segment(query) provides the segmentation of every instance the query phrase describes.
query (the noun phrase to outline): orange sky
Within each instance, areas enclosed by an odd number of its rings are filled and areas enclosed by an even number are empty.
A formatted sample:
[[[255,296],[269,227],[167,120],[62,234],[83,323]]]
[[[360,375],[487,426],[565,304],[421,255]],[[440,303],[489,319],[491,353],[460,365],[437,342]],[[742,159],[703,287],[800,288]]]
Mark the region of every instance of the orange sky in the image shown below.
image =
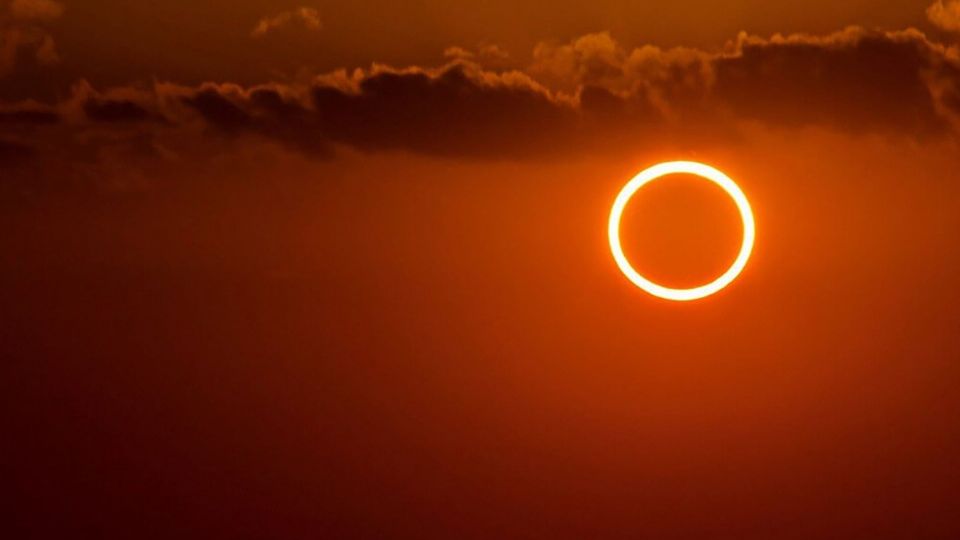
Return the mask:
[[[960,33],[960,3],[928,18],[928,2],[690,2],[674,6],[630,2],[396,3],[164,2],[18,0],[0,3],[0,344],[5,481],[14,492],[12,527],[18,539],[89,535],[101,538],[640,538],[671,539],[952,538],[960,536],[956,488],[960,473],[960,307]],[[644,294],[622,276],[609,253],[605,226],[612,201],[625,182],[648,165],[677,158],[704,161],[731,175],[752,201],[758,227],[755,253],[740,278],[714,297],[673,304]],[[625,248],[637,267],[668,284],[694,285],[720,273],[736,252],[741,230],[731,201],[705,183],[676,178],[642,193],[624,217]]]

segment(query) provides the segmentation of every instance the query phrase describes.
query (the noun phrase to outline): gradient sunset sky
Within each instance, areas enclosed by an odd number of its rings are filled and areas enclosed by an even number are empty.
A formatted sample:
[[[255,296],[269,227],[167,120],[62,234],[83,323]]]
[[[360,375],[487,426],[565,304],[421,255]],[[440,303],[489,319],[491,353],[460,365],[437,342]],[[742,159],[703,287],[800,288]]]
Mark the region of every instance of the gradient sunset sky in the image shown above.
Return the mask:
[[[960,1],[460,1],[285,2],[266,0],[0,0],[0,458],[0,472],[14,499],[3,538],[655,539],[957,539],[960,530]],[[755,252],[740,278],[713,297],[676,304],[644,294],[620,273],[607,247],[607,219],[616,193],[637,171],[669,159],[711,163],[735,179],[751,201],[758,226]],[[717,187],[679,175],[644,191],[626,210],[622,231],[625,251],[640,271],[664,284],[693,287],[721,274],[736,254],[742,231],[734,205]]]

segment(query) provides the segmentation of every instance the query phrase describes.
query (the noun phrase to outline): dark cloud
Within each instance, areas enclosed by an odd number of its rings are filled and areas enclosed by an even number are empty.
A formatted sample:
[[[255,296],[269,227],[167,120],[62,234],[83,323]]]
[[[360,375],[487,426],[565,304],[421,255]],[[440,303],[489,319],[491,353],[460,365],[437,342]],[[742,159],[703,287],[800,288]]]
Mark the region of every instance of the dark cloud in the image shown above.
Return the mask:
[[[822,39],[781,39],[765,41],[742,38],[736,55],[719,58],[714,62],[716,77],[713,93],[717,100],[730,107],[737,116],[785,127],[812,125],[829,126],[843,131],[866,132],[892,132],[908,136],[927,136],[942,133],[950,127],[946,118],[939,113],[931,88],[930,76],[944,68],[938,67],[938,52],[920,35],[915,33],[881,34],[852,30]]]
[[[302,117],[308,113],[303,106],[294,100],[285,98],[279,89],[265,87],[253,88],[250,94],[250,102],[254,109],[266,112],[278,118],[294,120]]]
[[[272,141],[278,142],[284,146],[312,156],[330,156],[329,138],[325,136],[316,112],[306,107],[296,99],[283,95],[290,88],[281,85],[257,87],[248,90],[232,85],[209,85],[181,99],[192,110],[201,116],[212,131],[235,138],[244,135],[254,135]]]
[[[553,99],[550,94],[526,78],[511,79],[486,73],[470,75],[462,64],[455,64],[436,73],[419,71],[405,72],[382,71],[363,78],[354,91],[320,84],[312,89],[312,101],[319,119],[323,135],[335,141],[368,150],[387,149],[402,149],[425,153],[485,156],[522,154],[526,152],[549,150],[551,146],[560,144],[576,119],[573,108]]]
[[[492,70],[462,54],[444,67],[398,69],[382,66],[350,73],[343,70],[319,76],[308,83],[245,86],[208,83],[195,88],[171,83],[96,91],[88,83],[77,84],[71,97],[56,105],[19,105],[0,108],[0,136],[38,148],[38,154],[59,153],[71,158],[104,147],[120,153],[131,138],[152,151],[138,153],[136,158],[174,160],[204,152],[215,154],[251,138],[315,157],[329,157],[339,145],[365,151],[405,151],[432,155],[480,158],[526,158],[643,141],[645,137],[731,136],[745,121],[783,130],[811,126],[857,134],[874,133],[914,139],[956,136],[960,120],[960,56],[955,49],[930,41],[918,31],[878,32],[852,28],[831,35],[760,38],[742,35],[716,54],[688,48],[661,49],[650,45],[627,51],[607,34],[585,36],[565,45],[540,44],[535,52],[533,64],[522,70]]]
[[[149,117],[149,112],[142,106],[131,100],[119,99],[101,99],[93,98],[86,101],[83,105],[83,109],[86,117],[93,121],[102,122],[135,122],[147,120]]]
[[[518,73],[502,74],[483,71],[472,65],[455,63],[436,70],[396,70],[380,68],[357,79],[341,74],[322,78],[306,88],[296,89],[281,85],[264,86],[246,89],[231,85],[208,85],[183,97],[181,101],[198,114],[210,128],[227,135],[254,134],[278,141],[287,146],[311,153],[327,154],[331,144],[341,144],[364,150],[404,150],[440,155],[493,156],[545,151],[570,132],[578,116],[572,101],[562,103],[528,77]]]
[[[284,95],[282,87],[258,87],[249,92],[249,107],[253,115],[253,132],[272,140],[277,140],[287,147],[308,155],[327,157],[333,154],[329,138],[323,135],[323,124],[321,116],[301,102],[297,97]]]
[[[191,96],[184,98],[184,102],[195,110],[214,127],[227,132],[237,132],[251,125],[251,119],[247,112],[239,105],[224,95],[217,89],[213,87],[208,87],[201,89]]]

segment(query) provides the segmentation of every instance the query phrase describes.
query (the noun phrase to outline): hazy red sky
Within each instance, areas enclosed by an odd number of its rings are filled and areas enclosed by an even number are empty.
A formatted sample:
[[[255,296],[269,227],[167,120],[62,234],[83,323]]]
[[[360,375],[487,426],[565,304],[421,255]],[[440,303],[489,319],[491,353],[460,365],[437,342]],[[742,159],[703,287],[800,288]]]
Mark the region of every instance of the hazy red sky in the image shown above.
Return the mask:
[[[14,494],[12,537],[172,538],[639,538],[666,539],[957,538],[960,473],[960,145],[960,3],[894,2],[543,2],[409,3],[161,2],[2,0],[0,4],[0,287],[1,473]],[[620,186],[643,167],[669,159],[700,159],[732,175],[750,198],[757,219],[757,249],[742,276],[723,292],[699,302],[675,304],[647,296],[621,276],[607,249],[606,218]],[[730,202],[707,185],[679,178],[647,191],[628,210],[622,231],[638,267],[665,282],[687,285],[715,276],[732,258],[741,234]]]

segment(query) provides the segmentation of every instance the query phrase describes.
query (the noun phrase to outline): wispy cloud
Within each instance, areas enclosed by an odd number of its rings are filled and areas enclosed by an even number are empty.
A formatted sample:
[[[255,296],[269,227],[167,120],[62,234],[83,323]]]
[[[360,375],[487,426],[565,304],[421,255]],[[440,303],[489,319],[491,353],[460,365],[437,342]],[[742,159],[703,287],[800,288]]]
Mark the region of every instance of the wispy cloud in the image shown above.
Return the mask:
[[[257,23],[251,32],[251,37],[258,38],[264,36],[273,31],[293,23],[299,23],[309,30],[314,31],[321,29],[322,25],[318,9],[307,7],[300,7],[293,10],[285,11],[275,15],[261,18]]]

